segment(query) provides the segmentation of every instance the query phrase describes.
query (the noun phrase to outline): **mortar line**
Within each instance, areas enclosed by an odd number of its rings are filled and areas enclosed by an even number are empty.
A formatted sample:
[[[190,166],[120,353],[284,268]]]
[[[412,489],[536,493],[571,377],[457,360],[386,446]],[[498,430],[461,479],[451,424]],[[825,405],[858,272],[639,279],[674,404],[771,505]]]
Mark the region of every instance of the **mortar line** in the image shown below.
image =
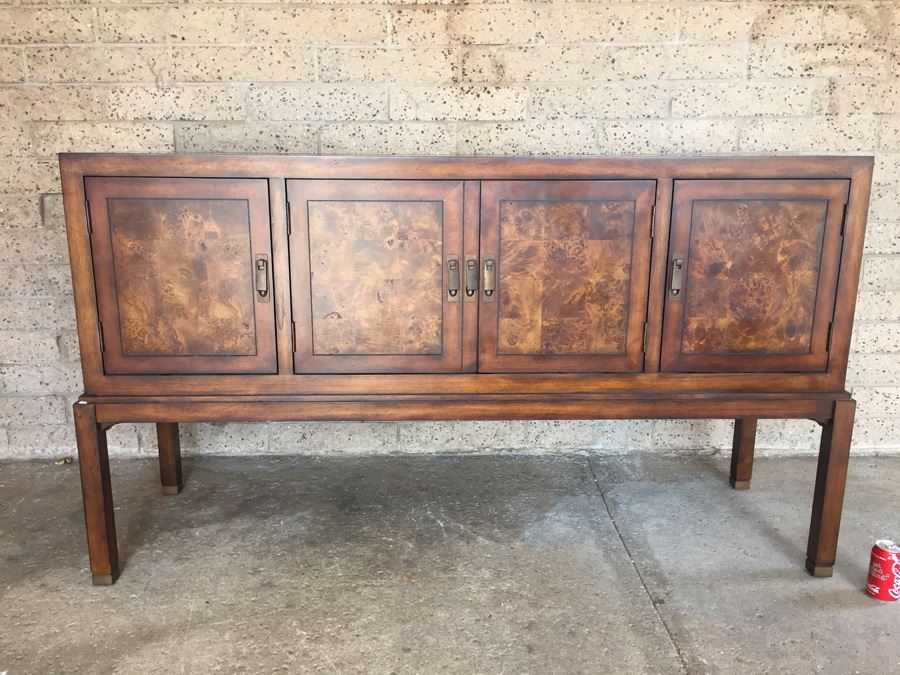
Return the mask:
[[[617,522],[611,511],[596,474],[592,459],[588,457],[588,464],[590,473],[606,512],[639,580],[641,585],[651,604],[672,645],[675,650],[681,664],[684,673],[689,673],[686,656],[676,641],[672,631],[662,615],[644,578],[624,538]]]

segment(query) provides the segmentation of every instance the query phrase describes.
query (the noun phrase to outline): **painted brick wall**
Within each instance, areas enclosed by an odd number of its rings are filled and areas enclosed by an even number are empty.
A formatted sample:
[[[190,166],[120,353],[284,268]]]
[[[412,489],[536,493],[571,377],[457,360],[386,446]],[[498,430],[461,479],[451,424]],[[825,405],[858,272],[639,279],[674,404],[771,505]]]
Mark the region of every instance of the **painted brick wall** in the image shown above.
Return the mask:
[[[877,164],[850,379],[859,403],[856,448],[900,452],[900,2],[870,1],[713,2],[673,0],[656,2],[362,3],[172,3],[0,0],[0,455],[56,455],[73,450],[70,404],[79,391],[80,377],[56,160],[59,151],[214,151],[324,153],[515,154],[646,153],[875,153]],[[184,428],[184,445],[193,452],[389,452],[494,449],[525,451],[727,448],[730,423],[664,421],[607,423],[369,424],[201,425]],[[818,433],[813,424],[763,422],[758,444],[769,451],[811,452]],[[155,452],[152,428],[124,426],[110,432],[113,452]]]

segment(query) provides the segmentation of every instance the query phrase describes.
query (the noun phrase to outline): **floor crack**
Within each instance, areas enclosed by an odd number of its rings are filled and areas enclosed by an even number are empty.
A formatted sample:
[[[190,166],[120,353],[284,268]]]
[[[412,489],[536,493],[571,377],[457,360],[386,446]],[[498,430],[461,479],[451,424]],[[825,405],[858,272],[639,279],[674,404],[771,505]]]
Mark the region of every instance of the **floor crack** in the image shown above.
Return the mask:
[[[596,473],[593,461],[589,457],[588,464],[590,473],[606,512],[639,580],[641,585],[661,623],[681,663],[683,672],[689,672],[686,656],[676,641],[672,631],[662,614],[636,562],[634,557],[625,540],[618,524],[610,508]]]

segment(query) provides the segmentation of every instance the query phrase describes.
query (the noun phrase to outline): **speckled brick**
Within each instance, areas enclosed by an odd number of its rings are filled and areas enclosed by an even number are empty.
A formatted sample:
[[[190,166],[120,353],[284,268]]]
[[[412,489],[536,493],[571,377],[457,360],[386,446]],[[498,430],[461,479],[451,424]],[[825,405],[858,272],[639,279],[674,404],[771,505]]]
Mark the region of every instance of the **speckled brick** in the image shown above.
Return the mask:
[[[397,452],[397,424],[381,422],[353,423],[340,422],[275,423],[270,426],[270,451],[274,454],[312,454],[321,455],[344,454],[381,454]]]
[[[900,292],[888,291],[867,291],[863,290],[858,293],[855,316],[857,321],[900,321]]]
[[[373,154],[385,155],[396,154],[431,155],[436,154],[453,154],[456,149],[456,134],[453,125],[444,123],[418,122],[404,123],[335,123],[323,125],[320,133],[322,153]]]
[[[65,225],[64,202],[61,194],[43,194],[40,200],[40,212],[41,222],[44,228],[63,230],[65,229]]]
[[[0,87],[0,119],[25,121],[42,120],[90,120],[102,118],[104,113],[103,102],[104,92],[94,87],[77,87],[61,85],[51,86],[16,86]]]
[[[11,157],[17,157],[30,156],[34,154],[34,149],[30,133],[30,129],[27,125],[13,122],[3,122],[0,126],[0,156]]]
[[[851,353],[847,376],[848,388],[863,385],[893,385],[900,381],[900,359],[891,357],[886,358],[884,354],[871,354]]]
[[[482,122],[461,124],[459,131],[459,151],[463,154],[491,155],[508,154],[535,155],[560,155],[595,154],[597,149],[595,124],[591,121],[583,120],[556,120],[501,123],[488,123]]]
[[[217,123],[177,124],[175,131],[177,152],[276,153],[308,153],[315,154],[318,148],[318,129],[316,125],[299,122],[293,123],[241,123]]]
[[[847,80],[837,79],[830,82],[824,94],[826,112],[833,114],[900,114],[900,84],[894,81],[874,80]]]
[[[856,2],[845,2],[827,3],[824,9],[823,26],[825,37],[832,40],[887,41],[900,39],[900,7],[895,0]]]
[[[877,418],[871,417],[858,420],[854,427],[851,446],[852,450],[881,449],[897,450],[897,440],[900,436],[900,418]]]
[[[875,158],[873,184],[889,186],[900,185],[900,153],[878,153]]]
[[[677,8],[671,3],[630,5],[626,4],[602,5],[598,3],[554,3],[549,5],[545,14],[541,15],[539,21],[540,33],[548,42],[567,43],[582,41],[591,42],[656,42],[673,41],[678,38]]]
[[[251,82],[276,82],[289,81],[293,82],[316,81],[315,49],[311,47],[298,47],[279,45],[258,46],[203,46],[175,47],[170,51],[172,64],[172,78],[177,81],[190,82],[228,81]]]
[[[765,43],[752,46],[750,56],[750,78],[781,77],[863,77],[884,78],[890,76],[900,56],[897,45],[886,44],[829,42],[831,43]]]
[[[879,121],[880,126],[879,137],[879,148],[891,151],[900,151],[900,116],[882,117]]]
[[[817,4],[770,2],[735,3],[710,2],[706,3],[682,5],[680,13],[681,39],[702,42],[722,40],[735,41],[760,40],[815,41],[823,38],[822,22],[824,11],[823,7]]]
[[[36,424],[43,425],[60,424],[66,422],[66,415],[65,411],[66,403],[64,398],[57,396],[41,396],[39,397],[0,397],[0,425],[17,425]]]
[[[817,82],[804,81],[786,82],[771,81],[763,83],[746,82],[690,83],[679,84],[673,92],[671,111],[672,117],[743,117],[768,116],[804,116],[813,112],[814,103],[825,85]]]
[[[898,186],[874,185],[871,191],[869,209],[869,218],[874,221],[895,221],[900,220],[900,209],[898,209]]]
[[[266,120],[363,120],[386,119],[388,106],[388,93],[383,88],[363,86],[341,85],[310,85],[306,86],[252,87],[248,94],[248,114],[251,119]]]
[[[528,422],[462,421],[451,422],[403,422],[399,423],[398,450],[404,453],[425,453],[495,451],[510,451],[521,452],[531,447],[531,431]]]
[[[269,448],[267,426],[262,424],[213,423],[215,424],[198,424],[180,425],[180,438],[182,451],[188,454],[265,454]]]
[[[47,333],[41,333],[6,331],[0,330],[0,365],[17,365],[21,364],[34,365],[41,365],[54,362],[59,360],[59,353],[55,336]]]
[[[6,158],[0,165],[0,193],[9,193],[58,192],[60,188],[58,162],[46,160],[37,161],[32,159],[22,158]]]
[[[65,364],[59,363],[50,365],[17,365],[0,367],[0,394],[32,395],[63,394],[68,395],[83,390],[81,369],[79,364]]]
[[[44,47],[28,47],[25,51],[29,80],[35,82],[142,82],[155,83],[164,78],[170,66],[169,55],[164,47],[154,46],[50,46]]]
[[[44,331],[73,330],[75,326],[75,312],[72,297],[56,298],[34,298],[20,297],[10,298],[0,297],[0,329],[31,331]]]
[[[656,420],[652,432],[652,445],[653,449],[674,450],[694,450],[708,452],[731,448],[731,444],[733,429],[733,422],[722,420]]]
[[[56,155],[61,152],[157,152],[172,151],[174,147],[172,126],[164,123],[131,123],[59,122],[57,123],[36,123],[34,130],[36,150],[40,156]]]
[[[652,423],[645,420],[553,420],[528,422],[529,449],[551,451],[570,450],[598,451],[619,453],[652,448]]]
[[[882,290],[895,291],[900,290],[900,258],[887,256],[867,256],[864,262],[861,288],[868,290]]]
[[[598,135],[600,151],[606,153],[654,154],[686,154],[732,152],[737,149],[737,123],[733,120],[718,120],[691,119],[687,120],[641,120],[618,122],[600,122]]]
[[[40,195],[34,194],[0,194],[0,229],[10,228],[14,229],[23,228],[28,229],[42,226],[40,214]]]
[[[487,6],[470,5],[466,7],[436,8],[425,6],[411,6],[395,8],[393,15],[393,39],[399,44],[436,45],[480,44],[521,44],[535,41],[538,36],[538,19],[544,9],[526,4],[511,4],[509,5]]]
[[[43,265],[21,264],[4,266],[4,283],[0,285],[0,297],[47,297],[71,294],[71,282],[69,265]]]
[[[461,60],[462,66],[461,73],[463,81],[496,84],[506,84],[522,82],[571,82],[604,81],[616,79],[609,69],[609,56],[607,48],[601,45],[580,44],[571,46],[543,45],[527,47],[500,47],[474,46],[464,51]]]
[[[325,48],[318,51],[320,79],[325,82],[397,82],[423,84],[440,84],[453,82],[458,79],[458,50],[449,48],[424,48]]]
[[[876,417],[900,417],[900,386],[883,386],[877,387],[861,386],[854,388],[852,393],[858,404],[857,417],[871,416]]]
[[[73,424],[57,426],[34,426],[12,427],[8,430],[10,446],[19,453],[35,457],[49,457],[54,458],[64,455],[76,455],[77,451]],[[107,432],[107,448],[110,455],[135,454],[138,447],[137,425],[123,424],[115,426]]]
[[[622,46],[608,47],[608,79],[713,79],[745,77],[748,59],[748,44],[734,43],[699,45],[668,45]]]
[[[831,117],[771,119],[754,119],[747,122],[741,130],[740,143],[741,150],[755,152],[851,152],[868,151],[874,148],[876,143],[876,129],[871,118],[863,117]]]
[[[80,358],[80,352],[78,339],[75,331],[64,331],[57,339],[57,344],[59,352],[59,357],[62,362],[79,362]]]
[[[123,120],[230,120],[239,119],[244,116],[244,93],[241,89],[230,86],[209,85],[207,86],[180,86],[163,88],[135,86],[111,88],[108,93],[108,111],[110,119]]]
[[[24,79],[23,56],[21,49],[11,48],[4,48],[0,47],[0,82],[19,82]]]
[[[559,118],[639,118],[664,117],[668,114],[670,95],[668,85],[660,83],[622,84],[616,83],[598,85],[536,86],[531,88],[530,114],[534,117]]]
[[[40,8],[17,8],[0,8],[0,43],[16,43],[21,44],[83,42],[91,42],[93,38],[93,10],[89,8],[48,7]]]
[[[0,263],[7,264],[13,264],[23,261],[38,264],[50,263],[55,264],[68,264],[68,251],[65,230],[53,230],[37,232],[31,229],[11,229],[9,230],[0,230]]]
[[[876,222],[867,223],[865,242],[865,254],[881,254],[900,255],[900,225],[896,222],[880,223]]]
[[[900,353],[900,323],[880,323],[876,324],[864,323],[856,326],[855,350],[862,353]]]
[[[464,87],[396,87],[391,89],[391,120],[520,120],[525,118],[527,113],[527,91],[521,87],[489,87],[468,86]]]
[[[251,7],[245,9],[245,20],[248,42],[260,44],[282,42],[296,44],[351,44],[362,45],[385,44],[389,42],[389,17],[387,9],[375,7]]]
[[[240,10],[235,7],[191,6],[118,7],[102,7],[98,9],[99,35],[102,42],[123,43],[161,42],[184,43],[229,43],[240,42],[243,37],[240,25]]]

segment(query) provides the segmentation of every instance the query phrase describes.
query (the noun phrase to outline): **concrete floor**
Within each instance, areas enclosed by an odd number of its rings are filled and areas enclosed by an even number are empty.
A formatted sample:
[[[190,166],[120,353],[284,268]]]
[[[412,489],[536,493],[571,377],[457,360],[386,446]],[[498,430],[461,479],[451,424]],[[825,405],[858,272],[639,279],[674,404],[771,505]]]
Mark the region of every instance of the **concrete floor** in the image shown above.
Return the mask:
[[[553,457],[201,458],[186,461],[187,488],[179,497],[163,497],[157,487],[155,462],[117,459],[112,468],[123,575],[114,587],[91,587],[88,575],[77,467],[27,462],[0,462],[0,673],[207,673],[211,672],[510,673],[883,673],[900,672],[900,603],[878,603],[862,593],[871,543],[877,536],[898,535],[900,459],[859,458],[852,462],[838,564],[833,579],[811,579],[802,568],[815,464],[811,459],[758,459],[752,491],[736,493],[728,487],[725,461],[704,457],[656,458],[647,455],[622,458]]]

